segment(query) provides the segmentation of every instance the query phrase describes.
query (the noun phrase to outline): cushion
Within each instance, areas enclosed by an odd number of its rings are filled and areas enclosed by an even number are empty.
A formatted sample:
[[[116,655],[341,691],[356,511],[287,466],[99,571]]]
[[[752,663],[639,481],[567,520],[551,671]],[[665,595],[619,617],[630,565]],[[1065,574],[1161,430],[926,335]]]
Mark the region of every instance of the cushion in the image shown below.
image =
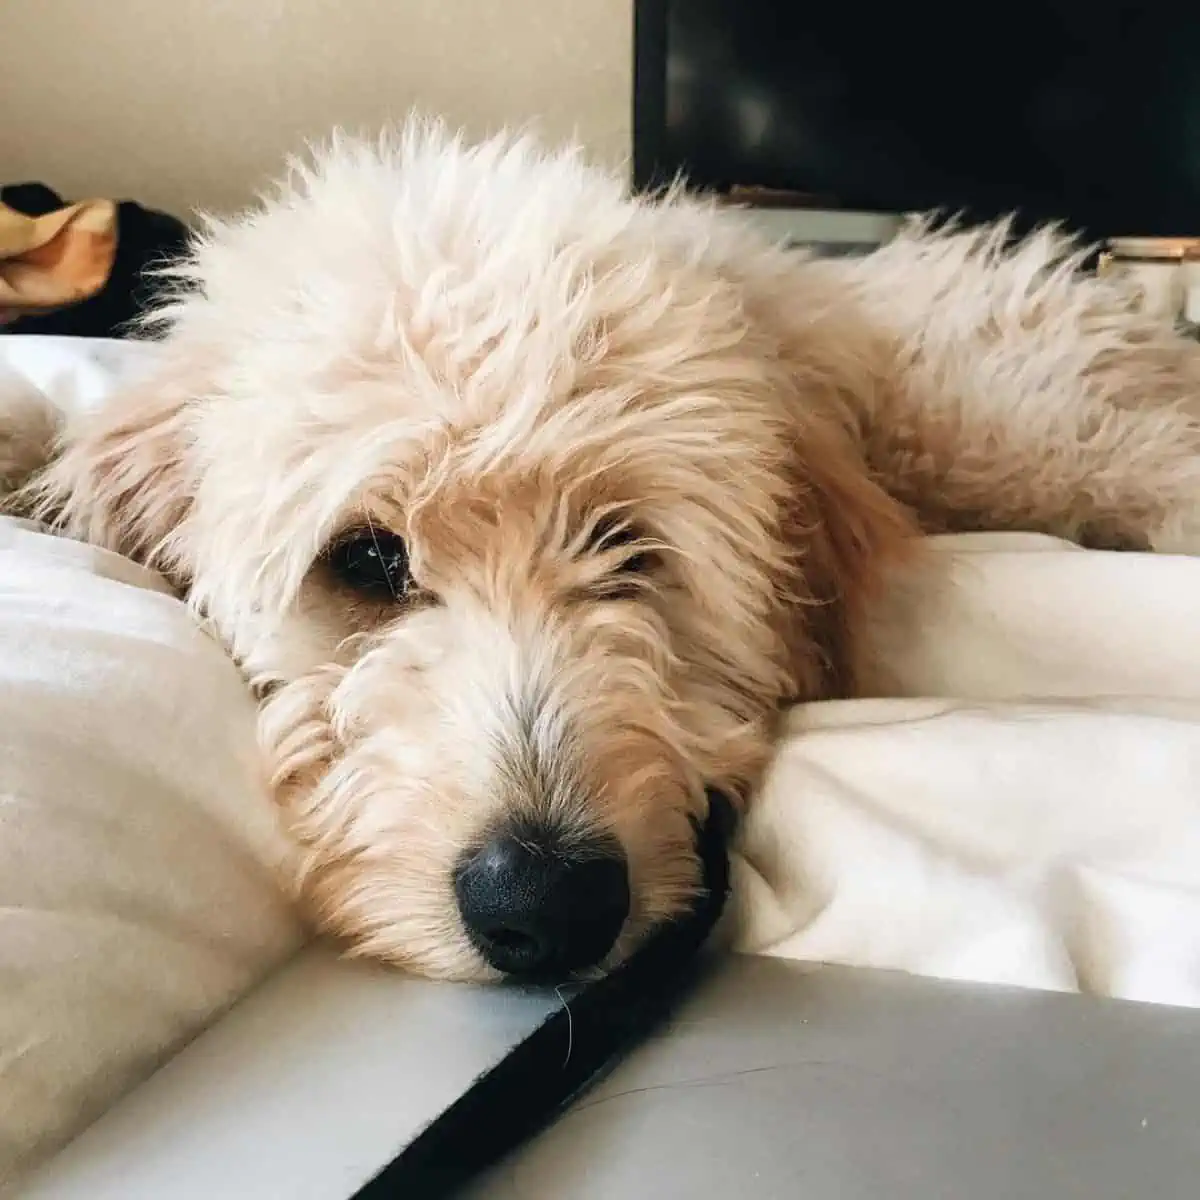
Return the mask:
[[[115,555],[46,535],[16,519],[0,518],[0,1182],[7,1181],[70,1137],[293,952],[302,936],[280,886],[278,870],[284,849],[256,754],[253,706],[236,668],[158,577]],[[58,351],[58,373],[65,392],[95,392],[97,359],[80,356],[80,371]],[[54,347],[40,346],[42,365],[55,358]],[[0,371],[8,344],[24,340],[0,338]]]

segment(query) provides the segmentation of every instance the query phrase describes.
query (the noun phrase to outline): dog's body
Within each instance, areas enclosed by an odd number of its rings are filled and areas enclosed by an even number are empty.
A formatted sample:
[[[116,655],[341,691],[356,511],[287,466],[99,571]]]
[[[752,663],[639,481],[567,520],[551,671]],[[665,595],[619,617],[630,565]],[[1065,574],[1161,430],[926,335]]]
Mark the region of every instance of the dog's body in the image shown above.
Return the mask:
[[[939,234],[917,226],[865,260],[811,260],[764,242],[744,217],[676,194],[655,202],[629,200],[619,180],[516,138],[472,148],[416,122],[392,141],[336,145],[253,215],[211,227],[189,264],[157,377],[66,435],[60,455],[26,493],[66,532],[125,552],[163,569],[219,631],[262,697],[261,727],[278,794],[302,850],[304,891],[319,919],[362,950],[434,975],[467,978],[573,971],[615,961],[653,924],[680,910],[697,880],[690,825],[708,785],[746,798],[767,762],[781,705],[854,691],[862,610],[888,564],[916,551],[918,531],[1029,528],[1099,546],[1191,551],[1200,529],[1200,350],[1101,281],[1078,275],[1063,243],[1047,232],[1007,250],[1003,230]]]

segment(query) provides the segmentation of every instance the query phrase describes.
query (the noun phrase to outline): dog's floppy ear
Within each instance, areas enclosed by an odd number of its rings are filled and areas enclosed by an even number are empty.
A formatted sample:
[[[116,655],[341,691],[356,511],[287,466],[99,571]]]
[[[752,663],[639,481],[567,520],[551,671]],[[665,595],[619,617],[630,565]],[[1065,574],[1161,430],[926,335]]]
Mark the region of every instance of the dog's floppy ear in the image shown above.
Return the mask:
[[[879,589],[888,568],[908,558],[916,543],[917,526],[914,517],[873,479],[853,438],[840,428],[808,422],[796,440],[791,503],[786,506],[783,535],[785,543],[802,550],[789,564],[779,590],[786,596],[784,636],[792,654],[799,698],[854,696],[861,672],[858,656],[863,643],[861,632],[870,602]]]
[[[171,355],[161,369],[102,407],[67,424],[59,454],[35,484],[37,515],[67,535],[118,552],[162,572],[181,590],[186,588],[190,574],[186,532],[194,488],[194,472],[190,465],[189,408],[205,390],[205,377],[194,366]]]
[[[863,629],[869,605],[890,567],[909,558],[918,542],[916,516],[887,492],[871,471],[863,442],[866,406],[878,401],[894,364],[890,340],[866,322],[834,265],[788,255],[767,258],[762,273],[745,269],[753,254],[729,268],[739,273],[749,315],[774,351],[787,380],[775,391],[788,435],[779,541],[789,551],[780,558],[775,586],[779,598],[780,635],[788,654],[795,699],[854,695],[862,672]]]

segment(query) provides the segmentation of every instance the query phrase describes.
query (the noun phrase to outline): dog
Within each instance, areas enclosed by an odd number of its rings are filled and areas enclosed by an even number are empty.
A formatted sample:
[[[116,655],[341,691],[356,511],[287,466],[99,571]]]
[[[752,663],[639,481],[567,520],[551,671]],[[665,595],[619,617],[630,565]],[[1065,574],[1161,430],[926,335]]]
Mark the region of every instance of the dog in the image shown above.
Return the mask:
[[[473,144],[434,121],[415,118],[376,141],[338,137],[293,167],[280,187],[244,216],[207,221],[157,318],[166,337],[152,377],[61,432],[52,459],[8,501],[67,535],[124,553],[161,571],[226,643],[260,700],[261,740],[296,852],[296,887],[315,922],[359,953],[448,980],[567,979],[605,971],[689,903],[699,884],[692,829],[709,787],[751,804],[786,705],[861,691],[864,620],[887,573],[919,560],[922,534],[971,530],[1037,530],[1098,548],[1193,552],[1200,513],[1200,348],[1081,267],[1080,251],[1052,229],[1013,242],[1006,224],[963,230],[918,221],[864,259],[819,259],[764,238],[747,215],[676,188],[643,198],[571,147],[549,148],[514,132]],[[21,456],[9,416],[9,474]]]

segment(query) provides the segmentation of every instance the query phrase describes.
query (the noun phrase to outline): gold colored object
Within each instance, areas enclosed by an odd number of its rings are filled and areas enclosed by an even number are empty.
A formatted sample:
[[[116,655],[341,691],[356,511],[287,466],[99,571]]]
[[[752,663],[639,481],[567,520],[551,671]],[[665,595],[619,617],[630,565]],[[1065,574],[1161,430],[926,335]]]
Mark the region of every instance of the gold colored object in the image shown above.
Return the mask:
[[[29,217],[0,202],[0,325],[27,313],[46,312],[85,300],[102,289],[109,278],[117,248],[117,205],[109,200],[98,199],[77,203],[38,217]]]
[[[1128,283],[1139,306],[1174,319],[1196,319],[1187,315],[1190,309],[1200,307],[1200,295],[1193,302],[1191,278],[1200,274],[1200,238],[1148,238],[1127,237],[1110,239],[1098,262],[1097,275]]]
[[[1183,319],[1194,329],[1200,328],[1200,238],[1185,251],[1183,266],[1185,297]]]

